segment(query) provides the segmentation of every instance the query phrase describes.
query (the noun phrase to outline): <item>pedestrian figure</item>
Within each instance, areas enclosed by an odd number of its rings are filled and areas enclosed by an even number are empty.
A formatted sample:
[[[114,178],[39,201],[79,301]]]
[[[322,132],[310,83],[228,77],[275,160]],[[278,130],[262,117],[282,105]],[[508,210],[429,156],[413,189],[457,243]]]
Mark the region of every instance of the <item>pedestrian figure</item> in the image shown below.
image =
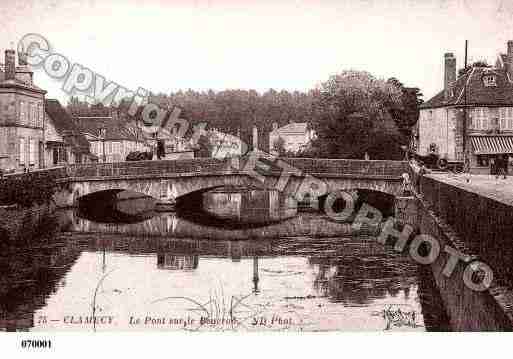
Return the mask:
[[[463,173],[464,171],[466,182],[469,183],[470,181],[471,174],[470,171],[470,159],[466,156],[464,160]]]
[[[164,140],[158,140],[157,143],[157,156],[158,160],[161,160],[165,155],[165,145]]]
[[[411,196],[411,184],[410,177],[408,173],[403,173],[402,176],[403,181],[402,186],[403,197],[404,196]]]
[[[499,179],[500,176],[503,175],[504,169],[504,164],[503,157],[500,155],[498,155],[495,162],[496,170],[496,179]]]
[[[494,157],[491,157],[490,160],[490,174],[491,176],[495,175],[496,167],[496,162]]]

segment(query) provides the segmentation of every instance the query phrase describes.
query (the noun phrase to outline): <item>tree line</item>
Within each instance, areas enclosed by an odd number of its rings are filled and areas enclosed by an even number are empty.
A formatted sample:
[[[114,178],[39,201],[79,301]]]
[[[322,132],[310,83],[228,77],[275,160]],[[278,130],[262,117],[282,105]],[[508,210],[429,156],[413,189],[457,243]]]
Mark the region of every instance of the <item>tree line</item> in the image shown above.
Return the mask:
[[[176,106],[182,110],[180,117],[188,120],[191,125],[203,122],[209,127],[234,135],[238,135],[250,145],[252,129],[255,125],[259,131],[259,148],[270,149],[274,145],[268,143],[268,135],[275,123],[280,127],[292,122],[307,122],[309,129],[315,130],[316,138],[304,152],[296,155],[335,158],[363,158],[366,152],[373,159],[383,158],[398,159],[403,155],[400,149],[400,145],[407,145],[410,140],[412,126],[418,121],[418,106],[422,101],[419,89],[406,87],[398,80],[393,78],[387,80],[377,79],[369,73],[360,71],[345,71],[333,76],[313,89],[306,91],[269,90],[261,93],[254,90],[230,89],[219,91],[199,91],[191,90],[152,94],[149,101],[167,109],[171,109]],[[91,105],[81,102],[76,98],[72,98],[68,104],[68,110],[73,113],[100,115],[113,110],[104,108],[101,104]],[[119,117],[128,120],[142,120],[139,118],[130,118],[123,109],[127,108],[129,103],[121,103],[116,110]]]

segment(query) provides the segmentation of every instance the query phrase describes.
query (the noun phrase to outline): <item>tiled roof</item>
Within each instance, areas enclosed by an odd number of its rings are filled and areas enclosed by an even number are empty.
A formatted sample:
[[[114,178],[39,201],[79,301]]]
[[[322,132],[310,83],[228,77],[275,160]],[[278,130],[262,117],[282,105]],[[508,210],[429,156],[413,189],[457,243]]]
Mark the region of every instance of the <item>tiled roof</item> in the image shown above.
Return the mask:
[[[76,117],[73,119],[83,134],[89,134],[95,137],[98,137],[100,133],[100,129],[105,129],[105,140],[118,140],[141,141],[143,140],[138,134],[138,129],[131,126],[119,120],[114,119],[111,117]]]
[[[20,88],[29,89],[42,93],[46,93],[46,91],[33,84],[31,85],[19,80],[20,79],[9,80],[5,80],[4,64],[0,63],[0,87],[16,87]],[[17,73],[25,69],[23,69],[19,67],[16,68]]]
[[[13,88],[11,87],[25,89],[37,92],[44,94],[46,93],[46,91],[33,84],[31,85],[25,83],[25,82],[18,80],[20,79],[8,80],[4,79],[0,80],[0,88]]]
[[[64,108],[63,108],[58,100],[49,99],[45,101],[45,111],[52,121],[56,130],[63,138],[66,144],[71,145],[74,150],[81,153],[89,153],[89,143],[87,140],[73,121],[71,117]]]
[[[298,133],[303,134],[307,132],[307,123],[290,123],[286,125],[281,127],[274,131],[271,132],[274,134],[294,134]]]
[[[513,106],[513,82],[509,78],[504,68],[503,69],[480,67],[473,67],[470,71],[458,78],[453,84],[452,96],[446,100],[444,94],[443,90],[426,102],[420,106],[421,109],[447,106],[462,105],[466,103],[468,105],[485,105],[498,106],[502,105]],[[496,77],[496,86],[485,86],[482,77],[488,74],[494,74]],[[466,85],[466,102],[464,91]]]

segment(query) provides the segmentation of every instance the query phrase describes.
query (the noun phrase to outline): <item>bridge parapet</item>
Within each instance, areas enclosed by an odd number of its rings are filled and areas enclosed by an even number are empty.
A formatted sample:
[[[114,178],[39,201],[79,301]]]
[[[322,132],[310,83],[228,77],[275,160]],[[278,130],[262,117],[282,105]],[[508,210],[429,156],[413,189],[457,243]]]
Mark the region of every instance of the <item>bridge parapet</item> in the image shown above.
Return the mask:
[[[229,170],[229,162],[226,160],[221,160],[209,158],[198,158],[193,160],[172,160],[150,161],[139,161],[92,164],[84,164],[74,165],[67,168],[68,176],[76,178],[85,177],[141,176],[169,174],[170,173],[178,174],[185,173],[218,172],[220,173]]]
[[[148,161],[143,161],[74,165],[67,168],[67,175],[73,178],[98,177],[153,176],[176,174],[177,175],[206,174],[210,175],[217,174],[244,174],[247,169],[248,156],[235,159],[222,159],[202,158],[178,160]],[[258,170],[264,175],[280,175],[283,171],[300,175],[347,177],[386,178],[400,178],[401,174],[409,171],[408,163],[404,161],[375,161],[335,159],[291,158],[280,158],[279,160],[285,162],[290,169],[283,168],[278,161],[267,161],[261,158],[260,161],[269,165],[268,170]]]
[[[305,158],[282,158],[280,159],[297,169],[309,174],[336,174],[362,176],[371,176],[400,177],[402,173],[409,172],[409,166],[408,162],[404,161],[378,160],[364,160],[342,159],[327,159]]]
[[[46,176],[50,175],[58,179],[63,178],[67,176],[65,167],[51,167],[53,168],[49,168],[33,170],[29,172],[22,172],[18,173],[6,174],[3,176],[6,178],[20,178],[29,174],[36,177],[41,176]]]

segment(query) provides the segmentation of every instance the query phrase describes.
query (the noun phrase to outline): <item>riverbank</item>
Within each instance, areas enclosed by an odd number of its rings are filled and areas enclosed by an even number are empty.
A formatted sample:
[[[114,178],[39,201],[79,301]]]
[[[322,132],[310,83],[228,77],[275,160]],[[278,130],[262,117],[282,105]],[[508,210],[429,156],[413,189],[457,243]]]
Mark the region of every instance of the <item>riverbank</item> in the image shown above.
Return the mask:
[[[28,239],[35,235],[42,223],[44,223],[45,219],[53,213],[55,209],[55,204],[50,203],[40,205],[36,204],[28,208],[22,207],[18,205],[14,205],[0,206],[0,241],[4,244],[13,241]]]

